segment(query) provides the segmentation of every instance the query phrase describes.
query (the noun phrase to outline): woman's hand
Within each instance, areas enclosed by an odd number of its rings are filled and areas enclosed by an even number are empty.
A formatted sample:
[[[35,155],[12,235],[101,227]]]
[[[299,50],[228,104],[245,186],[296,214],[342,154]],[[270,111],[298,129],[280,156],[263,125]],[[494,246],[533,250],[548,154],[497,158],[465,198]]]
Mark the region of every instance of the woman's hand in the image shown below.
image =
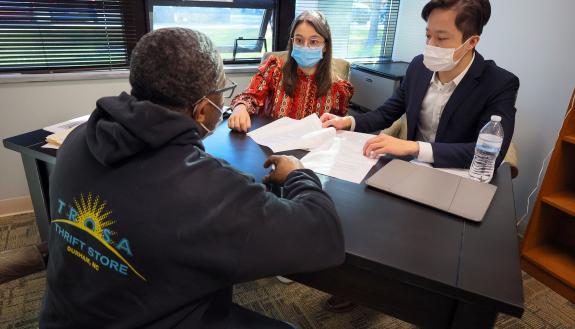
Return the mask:
[[[228,127],[235,131],[242,132],[246,133],[251,127],[251,119],[246,107],[244,104],[238,104],[234,109],[231,115],[228,120]]]

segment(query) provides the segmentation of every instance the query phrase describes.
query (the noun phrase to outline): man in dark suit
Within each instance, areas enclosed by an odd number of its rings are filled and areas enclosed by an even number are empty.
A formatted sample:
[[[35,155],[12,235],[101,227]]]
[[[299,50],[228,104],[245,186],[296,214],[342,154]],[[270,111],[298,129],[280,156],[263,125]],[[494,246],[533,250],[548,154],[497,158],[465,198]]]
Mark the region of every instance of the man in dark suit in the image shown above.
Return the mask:
[[[501,151],[496,163],[498,167],[506,153],[513,135],[516,99],[520,80],[511,73],[499,67],[492,60],[485,60],[475,49],[479,42],[483,27],[489,20],[491,9],[489,0],[432,0],[426,4],[422,11],[422,17],[427,23],[427,43],[424,53],[413,59],[401,84],[392,97],[376,110],[360,115],[341,117],[326,113],[321,118],[324,126],[366,132],[371,132],[386,128],[405,113],[408,127],[407,141],[381,134],[369,140],[364,147],[364,154],[368,156],[387,154],[398,156],[413,156],[436,167],[468,168],[472,162],[475,145],[481,128],[495,115],[501,116],[504,135]]]

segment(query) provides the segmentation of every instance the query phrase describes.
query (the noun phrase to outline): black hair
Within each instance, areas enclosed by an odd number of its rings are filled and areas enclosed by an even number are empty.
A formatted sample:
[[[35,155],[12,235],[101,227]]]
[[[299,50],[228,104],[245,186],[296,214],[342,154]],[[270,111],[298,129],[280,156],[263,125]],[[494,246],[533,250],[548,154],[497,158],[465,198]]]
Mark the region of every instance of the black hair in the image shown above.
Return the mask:
[[[220,56],[211,40],[201,32],[183,28],[164,28],[156,30],[145,35],[140,39],[131,55],[129,80],[132,87],[131,94],[139,100],[146,100],[176,110],[185,110],[190,108],[202,97],[207,95],[215,90],[223,71],[223,63]]]
[[[481,35],[484,27],[490,19],[491,12],[491,8],[489,0],[430,0],[424,7],[421,14],[422,18],[427,22],[431,12],[435,9],[451,9],[456,11],[457,13],[455,24],[459,31],[463,32],[463,41],[474,35]]]

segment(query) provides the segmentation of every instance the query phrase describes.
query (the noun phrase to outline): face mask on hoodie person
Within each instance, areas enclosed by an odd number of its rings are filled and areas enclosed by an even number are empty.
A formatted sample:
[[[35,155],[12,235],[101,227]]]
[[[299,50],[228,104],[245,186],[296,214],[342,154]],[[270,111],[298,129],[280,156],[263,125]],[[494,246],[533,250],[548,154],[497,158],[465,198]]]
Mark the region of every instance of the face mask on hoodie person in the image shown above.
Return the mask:
[[[201,138],[205,138],[213,134],[213,132],[219,125],[223,120],[223,116],[224,110],[214,103],[208,98],[205,96],[199,100],[197,101],[193,111],[191,115],[194,115],[197,109],[197,104],[204,99],[205,99],[214,107],[218,110],[220,114],[218,120],[212,129],[207,128],[203,123],[195,121],[205,130],[206,130],[206,134]]]

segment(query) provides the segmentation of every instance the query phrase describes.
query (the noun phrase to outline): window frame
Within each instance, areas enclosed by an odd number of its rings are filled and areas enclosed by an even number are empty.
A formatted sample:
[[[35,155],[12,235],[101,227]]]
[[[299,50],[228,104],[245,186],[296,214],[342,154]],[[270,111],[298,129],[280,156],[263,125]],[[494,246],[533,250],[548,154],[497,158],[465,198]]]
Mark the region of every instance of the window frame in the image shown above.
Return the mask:
[[[259,38],[264,38],[267,31],[267,27],[271,22],[272,28],[272,49],[276,52],[277,44],[277,39],[278,31],[272,27],[277,26],[277,18],[280,16],[279,7],[280,0],[267,0],[263,1],[253,0],[217,0],[213,1],[205,0],[145,0],[147,16],[148,31],[151,31],[153,24],[153,6],[156,5],[182,7],[203,7],[230,8],[265,9],[259,31]],[[254,58],[240,59],[223,59],[224,65],[233,64],[253,64],[258,63],[262,60],[258,58]],[[264,41],[257,41],[252,51],[261,51],[264,45]]]

